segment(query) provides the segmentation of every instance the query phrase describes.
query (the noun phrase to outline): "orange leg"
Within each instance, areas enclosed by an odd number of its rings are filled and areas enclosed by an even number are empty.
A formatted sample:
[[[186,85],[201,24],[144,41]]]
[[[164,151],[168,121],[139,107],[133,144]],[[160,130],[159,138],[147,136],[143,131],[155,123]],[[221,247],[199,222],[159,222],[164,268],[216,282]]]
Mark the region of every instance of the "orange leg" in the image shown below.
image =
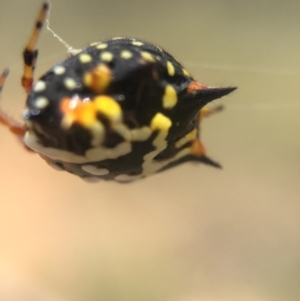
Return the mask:
[[[204,117],[207,117],[219,112],[223,110],[224,110],[224,106],[222,105],[218,105],[216,106],[215,106],[211,108],[209,108],[205,107],[200,110],[199,119],[199,125],[200,123]]]
[[[35,48],[37,41],[46,18],[49,7],[49,3],[45,2],[42,7],[40,11],[36,22],[31,36],[23,52],[24,68],[24,70],[22,78],[22,85],[27,93],[31,90],[33,83],[33,74],[35,67],[38,54],[38,50],[36,49]]]
[[[191,146],[190,151],[191,149],[191,154],[199,158],[201,158],[201,161],[206,164],[211,165],[218,168],[221,168],[221,165],[211,159],[206,155],[206,151],[204,146],[201,141],[199,135],[194,141]],[[205,107],[201,109],[199,114],[198,121],[199,127],[201,122],[204,117],[207,117],[223,110],[225,108],[221,105],[210,108]],[[200,134],[198,131],[198,135]]]
[[[32,88],[33,82],[33,73],[36,63],[38,52],[35,48],[41,29],[45,21],[49,7],[49,3],[45,2],[42,7],[40,11],[36,22],[31,36],[23,52],[24,68],[22,79],[22,85],[25,90],[28,94]],[[0,109],[0,124],[4,125],[22,141],[27,129],[26,126],[15,120]],[[9,72],[9,70],[5,69],[0,76],[0,95]],[[23,145],[27,148],[24,144]]]
[[[26,131],[26,130],[25,126],[18,122],[13,119],[0,109],[0,123],[7,127],[16,135],[20,137],[23,137]],[[9,72],[8,68],[7,70],[6,68],[0,76],[0,93],[1,93],[5,80],[7,77]]]

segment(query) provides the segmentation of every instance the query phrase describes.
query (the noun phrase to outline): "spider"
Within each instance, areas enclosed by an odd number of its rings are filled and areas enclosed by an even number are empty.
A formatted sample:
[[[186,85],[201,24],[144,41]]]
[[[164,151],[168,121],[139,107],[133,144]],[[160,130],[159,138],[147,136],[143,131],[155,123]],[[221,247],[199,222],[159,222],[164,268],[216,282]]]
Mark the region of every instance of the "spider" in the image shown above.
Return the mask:
[[[202,117],[220,109],[220,106],[209,112],[204,106],[210,102],[234,91],[236,87],[209,87],[196,81],[190,74],[172,55],[155,45],[133,38],[118,37],[91,44],[57,64],[43,75],[34,83],[33,76],[38,54],[35,48],[42,27],[46,19],[49,5],[46,1],[41,8],[30,39],[23,53],[24,67],[22,85],[27,94],[26,107],[23,113],[24,124],[19,123],[0,110],[0,122],[21,139],[24,146],[37,153],[50,165],[56,169],[64,170],[74,174],[89,182],[95,182],[102,179],[126,182],[162,171],[188,161],[196,161],[218,167],[221,166],[207,156],[199,136],[199,128]],[[0,92],[8,73],[7,68],[0,77]]]

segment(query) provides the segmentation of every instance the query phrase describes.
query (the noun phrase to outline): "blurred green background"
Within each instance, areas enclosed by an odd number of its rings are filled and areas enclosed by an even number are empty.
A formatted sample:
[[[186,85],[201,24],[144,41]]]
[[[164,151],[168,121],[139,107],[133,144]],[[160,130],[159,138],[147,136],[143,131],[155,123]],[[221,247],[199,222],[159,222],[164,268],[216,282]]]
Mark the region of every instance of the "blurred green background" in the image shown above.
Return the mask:
[[[0,128],[0,301],[44,300],[51,301],[128,301],[248,301],[300,300],[300,138],[300,2],[295,0],[283,1],[260,0],[248,1],[229,0],[221,1],[182,1],[52,0],[50,23],[52,29],[74,47],[79,48],[91,42],[115,36],[132,36],[156,43],[172,53],[199,81],[212,86],[238,85],[239,89],[228,97],[215,103],[226,105],[226,111],[205,120],[202,125],[202,137],[209,155],[224,166],[223,171],[200,165],[186,164],[155,176],[127,185],[108,183],[88,184],[73,176],[52,170],[39,156],[25,152],[5,128]],[[34,23],[41,1],[37,0],[0,0],[1,68],[10,67],[11,73],[1,98],[1,107],[15,118],[19,118],[26,99],[19,82],[22,70],[21,53]],[[36,75],[40,76],[50,67],[66,56],[66,49],[45,29],[39,42],[40,53]]]

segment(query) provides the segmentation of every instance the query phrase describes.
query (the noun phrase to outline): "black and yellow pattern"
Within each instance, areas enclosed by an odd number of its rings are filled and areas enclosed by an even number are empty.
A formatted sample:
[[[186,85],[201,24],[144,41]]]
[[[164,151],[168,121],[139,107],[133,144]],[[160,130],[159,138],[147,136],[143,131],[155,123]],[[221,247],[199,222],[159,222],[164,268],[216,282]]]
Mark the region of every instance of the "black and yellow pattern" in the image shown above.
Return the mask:
[[[211,88],[197,82],[170,54],[158,47],[137,39],[121,37],[94,43],[55,66],[39,79],[29,90],[25,111],[23,115],[26,126],[25,144],[38,153],[53,167],[71,172],[88,181],[113,180],[124,182],[143,177],[174,166],[186,161],[197,161],[219,166],[207,157],[199,137],[199,125],[204,106],[213,100],[226,95],[233,91],[235,87],[221,88]],[[25,59],[25,77],[30,79],[37,53],[33,49],[34,42],[30,42],[25,53],[30,49],[31,61]],[[41,29],[46,4],[44,4],[36,29]]]

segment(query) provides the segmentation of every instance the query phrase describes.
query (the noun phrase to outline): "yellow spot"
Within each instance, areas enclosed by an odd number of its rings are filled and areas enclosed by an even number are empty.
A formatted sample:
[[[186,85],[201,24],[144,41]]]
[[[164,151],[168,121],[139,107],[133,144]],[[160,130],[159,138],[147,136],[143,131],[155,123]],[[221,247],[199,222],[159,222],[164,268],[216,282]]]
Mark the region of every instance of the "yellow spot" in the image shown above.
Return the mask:
[[[74,90],[76,88],[76,84],[75,80],[69,77],[68,77],[64,79],[64,83],[65,87],[69,90]]]
[[[83,63],[87,63],[92,61],[92,57],[88,54],[83,53],[83,55],[82,53],[79,57],[80,62]]]
[[[144,45],[144,43],[140,41],[132,41],[132,45],[136,46],[140,46]]]
[[[97,45],[96,48],[99,49],[104,49],[108,47],[108,44],[104,43],[101,43]]]
[[[101,53],[100,56],[101,60],[102,60],[106,62],[110,62],[113,58],[113,54],[111,52],[105,51]]]
[[[98,93],[102,93],[107,88],[110,83],[112,76],[111,71],[106,65],[102,64],[100,64],[94,69],[93,70],[86,73],[85,74],[83,78],[83,82],[85,86],[89,88]]]
[[[169,61],[167,61],[167,69],[168,73],[170,76],[174,76],[175,72],[175,68],[173,64]]]
[[[99,96],[95,98],[94,103],[96,107],[97,111],[97,112],[101,113],[113,121],[117,121],[121,120],[122,116],[122,110],[119,104],[112,98],[108,96]]]
[[[162,99],[163,103],[163,107],[166,109],[170,109],[174,107],[176,105],[177,101],[177,94],[175,89],[171,85],[167,85],[165,88],[165,92]]]
[[[149,52],[143,51],[139,54],[141,54],[142,58],[149,62],[155,62],[155,59]]]
[[[185,76],[190,77],[191,77],[191,75],[186,69],[182,68],[182,71]]]
[[[151,121],[151,125],[150,126],[151,130],[159,130],[167,132],[172,125],[172,123],[170,119],[161,113],[157,113],[153,118]]]
[[[120,55],[121,57],[121,58],[125,59],[129,59],[133,56],[132,52],[131,52],[128,50],[123,50]]]

